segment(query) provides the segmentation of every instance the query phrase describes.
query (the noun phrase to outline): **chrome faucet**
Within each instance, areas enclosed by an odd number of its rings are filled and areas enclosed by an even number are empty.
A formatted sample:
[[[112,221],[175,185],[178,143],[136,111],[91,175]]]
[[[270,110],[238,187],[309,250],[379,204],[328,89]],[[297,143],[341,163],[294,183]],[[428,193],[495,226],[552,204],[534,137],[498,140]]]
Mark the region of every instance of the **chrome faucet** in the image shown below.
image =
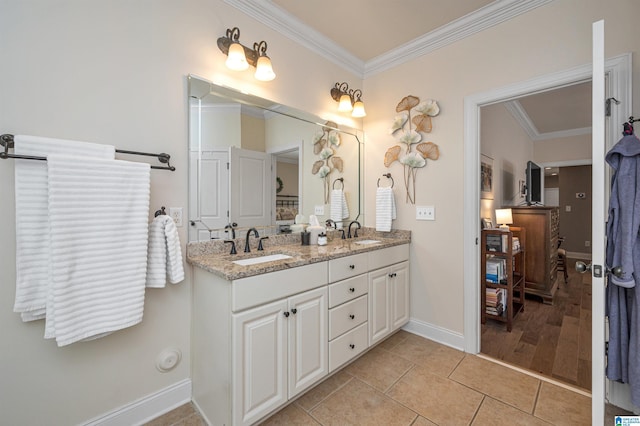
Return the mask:
[[[259,238],[259,234],[257,230],[254,228],[250,228],[247,232],[246,236],[244,252],[247,253],[251,252],[250,251],[250,247],[249,238],[251,233],[253,232],[255,238]]]
[[[354,224],[358,225],[357,226],[354,232],[353,237],[358,237],[357,230],[360,229],[361,229],[361,224],[357,221],[353,220],[349,225],[348,230],[348,238],[352,238],[351,229],[352,225]]]

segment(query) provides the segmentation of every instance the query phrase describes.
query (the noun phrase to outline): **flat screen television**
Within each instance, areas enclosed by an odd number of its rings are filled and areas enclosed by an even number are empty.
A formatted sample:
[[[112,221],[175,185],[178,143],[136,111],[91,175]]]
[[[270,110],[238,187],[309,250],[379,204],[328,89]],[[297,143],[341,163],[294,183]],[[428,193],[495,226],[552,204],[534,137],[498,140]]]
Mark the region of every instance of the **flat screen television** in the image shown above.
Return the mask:
[[[528,160],[526,170],[526,201],[527,205],[542,205],[542,170],[540,166],[531,161]]]

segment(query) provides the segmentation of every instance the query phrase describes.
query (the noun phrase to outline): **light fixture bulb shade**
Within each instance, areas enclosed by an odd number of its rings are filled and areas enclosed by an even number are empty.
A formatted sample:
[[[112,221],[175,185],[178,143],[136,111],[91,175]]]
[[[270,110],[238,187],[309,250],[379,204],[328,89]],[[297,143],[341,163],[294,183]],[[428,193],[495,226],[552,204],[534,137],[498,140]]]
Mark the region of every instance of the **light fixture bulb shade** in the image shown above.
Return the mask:
[[[257,80],[264,81],[269,81],[273,80],[276,76],[272,68],[272,65],[269,56],[260,56],[257,61],[255,74],[254,75]]]
[[[367,116],[366,115],[366,114],[363,101],[359,100],[354,103],[353,107],[352,116],[358,118]]]
[[[496,212],[496,223],[500,225],[508,225],[513,223],[512,215],[512,211],[509,207],[508,209],[496,209],[495,214]]]
[[[238,71],[246,70],[249,66],[245,54],[244,49],[242,45],[238,43],[231,43],[229,47],[227,60],[226,61],[226,66],[230,69]]]
[[[351,98],[348,93],[347,95],[346,93],[341,95],[339,102],[338,111],[343,112],[348,112],[352,110],[353,106],[351,102]]]

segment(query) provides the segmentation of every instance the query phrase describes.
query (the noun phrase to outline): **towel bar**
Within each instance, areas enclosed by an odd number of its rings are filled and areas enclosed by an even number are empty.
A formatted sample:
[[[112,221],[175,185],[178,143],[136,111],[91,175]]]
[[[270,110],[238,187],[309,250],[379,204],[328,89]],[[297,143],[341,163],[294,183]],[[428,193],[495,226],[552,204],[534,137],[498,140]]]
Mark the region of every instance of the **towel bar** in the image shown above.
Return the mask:
[[[9,153],[9,149],[14,147],[14,135],[8,134],[4,134],[0,136],[0,145],[4,146],[4,151],[0,151],[0,159],[6,159],[10,158],[17,159],[22,159],[46,161],[46,157],[19,155]],[[175,171],[175,167],[170,165],[170,155],[165,153],[158,154],[141,152],[115,149],[117,153],[148,156],[156,157],[160,162],[167,165],[166,167],[160,166],[151,166],[152,169],[168,170]]]

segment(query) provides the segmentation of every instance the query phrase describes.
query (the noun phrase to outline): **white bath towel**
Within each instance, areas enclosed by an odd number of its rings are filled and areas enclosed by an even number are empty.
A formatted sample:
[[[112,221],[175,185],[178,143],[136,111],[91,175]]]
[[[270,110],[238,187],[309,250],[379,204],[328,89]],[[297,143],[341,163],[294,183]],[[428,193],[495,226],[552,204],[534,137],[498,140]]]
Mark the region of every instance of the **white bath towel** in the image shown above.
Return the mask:
[[[48,293],[45,338],[55,338],[59,347],[134,325],[142,321],[146,278],[148,235],[148,220],[150,189],[150,164],[53,154],[48,156],[49,200],[49,218],[51,233],[51,285]]]
[[[14,311],[20,313],[24,322],[44,318],[45,312],[47,292],[49,285],[49,241],[47,161],[15,159],[16,247],[16,290]],[[109,159],[114,159],[115,150],[113,146],[66,140],[20,135],[15,135],[14,154],[46,157],[50,153],[72,154]]]
[[[166,215],[159,215],[149,224],[149,237],[146,286],[152,288],[162,288],[166,286],[167,277],[171,284],[176,284],[184,280],[184,272],[181,246],[176,226],[172,218]]]
[[[333,189],[331,193],[330,202],[330,217],[333,221],[338,222],[344,219],[349,217],[349,211],[344,191],[341,189]]]
[[[396,209],[394,193],[392,187],[378,187],[376,193],[376,231],[387,232],[391,231],[392,224],[392,220],[396,219]]]

